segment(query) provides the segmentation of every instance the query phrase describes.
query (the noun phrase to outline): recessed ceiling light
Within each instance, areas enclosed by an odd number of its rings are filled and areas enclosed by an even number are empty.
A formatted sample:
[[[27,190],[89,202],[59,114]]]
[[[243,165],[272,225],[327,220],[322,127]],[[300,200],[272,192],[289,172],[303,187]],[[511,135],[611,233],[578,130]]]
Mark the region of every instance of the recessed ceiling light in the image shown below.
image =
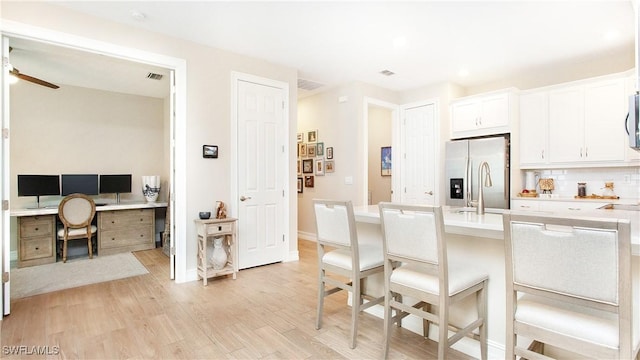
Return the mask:
[[[138,21],[142,21],[146,19],[146,15],[143,13],[135,9],[130,11],[130,14],[132,18]]]
[[[385,70],[387,69],[380,71],[379,73],[386,76],[391,76],[395,74],[395,73],[389,70]]]

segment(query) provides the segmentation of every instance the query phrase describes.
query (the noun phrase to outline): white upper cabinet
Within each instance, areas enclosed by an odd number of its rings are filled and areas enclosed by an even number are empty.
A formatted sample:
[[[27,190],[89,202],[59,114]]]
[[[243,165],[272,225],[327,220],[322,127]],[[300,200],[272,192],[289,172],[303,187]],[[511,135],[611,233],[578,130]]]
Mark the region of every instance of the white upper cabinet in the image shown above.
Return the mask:
[[[546,164],[549,158],[548,153],[548,92],[534,92],[521,94],[519,97],[520,101],[519,114],[520,126],[519,138],[520,158],[521,166],[532,166]]]
[[[520,163],[521,168],[555,167],[618,166],[629,165],[632,159],[629,155],[626,136],[623,126],[627,110],[628,88],[628,78],[619,75],[596,78],[526,92],[520,95],[520,129],[519,133]]]
[[[510,90],[507,90],[498,92],[462,98],[451,102],[451,138],[457,138],[505,133],[509,133],[511,129],[511,123],[514,111],[517,109],[514,92]]]

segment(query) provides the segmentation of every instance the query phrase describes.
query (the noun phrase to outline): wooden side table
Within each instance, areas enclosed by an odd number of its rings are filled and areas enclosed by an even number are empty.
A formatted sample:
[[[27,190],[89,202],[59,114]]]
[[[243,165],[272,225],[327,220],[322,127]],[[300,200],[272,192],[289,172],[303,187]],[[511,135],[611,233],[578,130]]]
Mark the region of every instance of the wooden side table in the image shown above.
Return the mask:
[[[223,219],[208,219],[204,220],[198,219],[194,220],[197,228],[198,244],[198,251],[197,266],[198,276],[203,280],[203,285],[207,286],[207,278],[212,277],[231,274],[235,280],[238,270],[238,263],[237,259],[238,249],[236,230],[237,219],[233,218],[227,218]],[[208,239],[211,239],[224,236],[223,247],[227,253],[227,264],[221,269],[214,269],[212,265],[207,258]]]

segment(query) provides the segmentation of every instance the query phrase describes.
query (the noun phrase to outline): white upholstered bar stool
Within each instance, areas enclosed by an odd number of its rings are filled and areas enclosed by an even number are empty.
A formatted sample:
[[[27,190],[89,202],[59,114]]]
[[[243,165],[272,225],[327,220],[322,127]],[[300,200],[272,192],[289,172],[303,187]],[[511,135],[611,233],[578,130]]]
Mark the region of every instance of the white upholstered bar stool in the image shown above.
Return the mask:
[[[352,312],[350,340],[350,347],[355,349],[358,326],[358,317],[360,312],[374,305],[382,303],[384,296],[376,297],[363,293],[363,280],[370,275],[383,272],[383,260],[382,243],[378,246],[371,244],[360,244],[358,240],[352,204],[348,201],[314,200],[314,209],[316,225],[318,260],[318,297],[316,329],[321,329],[324,298],[339,291],[344,290],[352,293]],[[363,300],[369,300],[365,304]]]
[[[382,227],[385,258],[385,308],[384,341],[383,345],[384,357],[388,356],[392,324],[411,314],[426,320],[424,337],[428,337],[429,321],[439,325],[438,346],[438,359],[445,359],[450,346],[467,335],[479,340],[481,359],[487,359],[487,289],[488,275],[464,264],[459,264],[448,257],[444,232],[444,227],[441,207],[380,203],[379,208]],[[451,323],[450,306],[470,296],[475,296],[477,317],[468,324],[464,325]],[[414,299],[415,303],[405,303],[407,298]]]
[[[632,288],[637,286],[632,280],[630,238],[630,225],[628,220],[576,217],[556,217],[549,215],[511,212],[503,214],[506,252],[507,327],[506,332],[506,359],[514,359],[518,356],[534,359],[551,359],[544,355],[544,344],[569,351],[582,358],[609,359],[637,359],[639,342],[637,300],[633,298]],[[532,345],[518,343],[525,339],[533,340]]]

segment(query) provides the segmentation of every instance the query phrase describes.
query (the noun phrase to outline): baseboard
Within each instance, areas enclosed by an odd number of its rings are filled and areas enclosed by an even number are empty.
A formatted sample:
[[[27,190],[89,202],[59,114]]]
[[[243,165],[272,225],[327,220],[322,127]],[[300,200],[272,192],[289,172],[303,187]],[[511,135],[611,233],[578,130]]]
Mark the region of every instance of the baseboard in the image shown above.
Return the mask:
[[[314,233],[305,232],[301,231],[298,231],[298,238],[300,239],[312,241],[316,242],[316,234]]]

